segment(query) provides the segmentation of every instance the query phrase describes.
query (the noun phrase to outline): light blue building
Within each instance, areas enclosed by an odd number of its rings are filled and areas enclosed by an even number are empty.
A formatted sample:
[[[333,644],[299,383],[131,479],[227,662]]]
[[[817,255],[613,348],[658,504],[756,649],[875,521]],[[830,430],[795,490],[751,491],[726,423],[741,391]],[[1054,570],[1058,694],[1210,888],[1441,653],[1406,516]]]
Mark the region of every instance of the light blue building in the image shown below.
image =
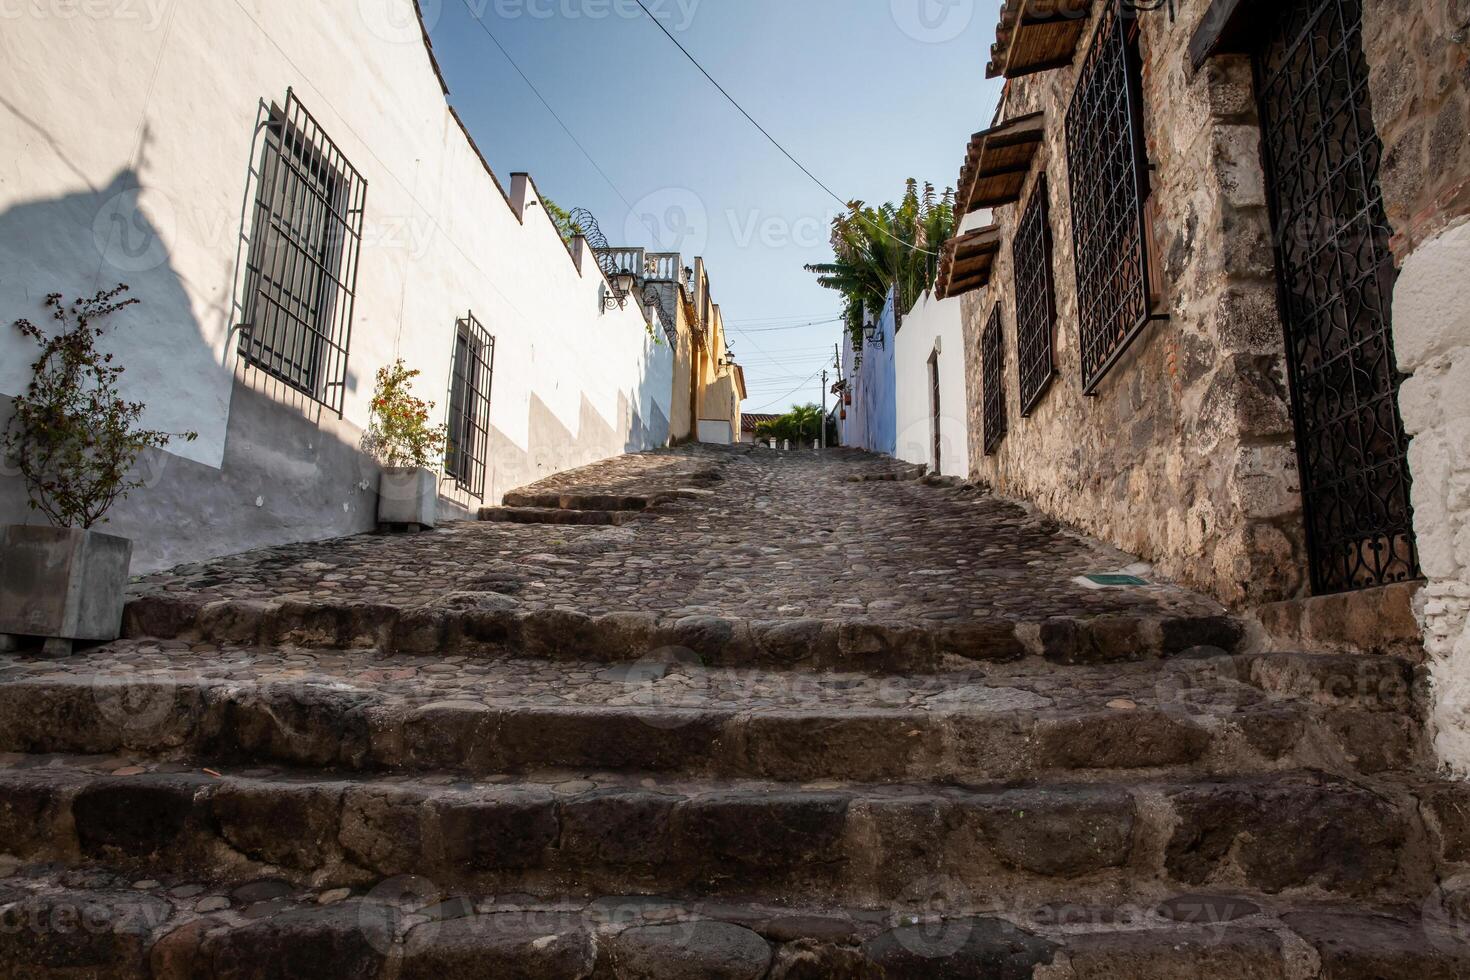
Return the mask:
[[[887,302],[880,315],[867,326],[860,359],[850,342],[844,342],[843,370],[852,402],[846,406],[847,418],[840,423],[842,445],[890,455],[895,455],[897,442],[897,424],[896,335],[899,325],[895,313],[894,292],[890,291]]]

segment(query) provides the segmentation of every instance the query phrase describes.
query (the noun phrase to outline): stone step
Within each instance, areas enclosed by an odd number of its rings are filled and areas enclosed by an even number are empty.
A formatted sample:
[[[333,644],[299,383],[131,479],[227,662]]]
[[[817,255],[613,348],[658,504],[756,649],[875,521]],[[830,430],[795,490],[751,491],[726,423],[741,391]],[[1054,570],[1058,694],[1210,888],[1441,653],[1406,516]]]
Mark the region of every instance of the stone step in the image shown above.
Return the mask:
[[[643,511],[655,505],[656,499],[651,495],[590,494],[512,491],[504,495],[502,502],[505,507],[510,508],[549,510],[553,509],[599,511]]]
[[[1409,665],[1384,658],[1272,655],[1069,669],[1065,674],[1042,662],[915,677],[713,669],[678,661],[617,665],[374,656],[238,649],[194,653],[145,643],[121,643],[66,659],[20,658],[0,673],[0,751],[35,753],[125,753],[165,760],[202,756],[231,763],[331,766],[359,772],[435,770],[475,776],[549,768],[586,768],[798,781],[818,779],[980,782],[1047,778],[1100,779],[1135,771],[1226,775],[1310,768],[1347,775],[1420,770],[1431,762]]]
[[[23,927],[0,930],[0,973],[12,980],[66,976],[103,980],[186,980],[197,977],[388,980],[456,980],[481,977],[631,980],[793,980],[803,978],[1078,980],[1208,977],[1212,980],[1281,980],[1309,976],[1363,980],[1443,980],[1470,975],[1465,938],[1450,922],[1393,909],[1257,902],[1229,894],[1174,895],[1127,908],[1091,908],[1075,905],[975,914],[948,914],[930,904],[883,911],[706,903],[645,895],[545,901],[444,894],[423,880],[393,880],[329,891],[262,879],[232,888],[201,879],[131,880],[99,868],[61,874],[42,867],[0,880],[0,919]]]
[[[632,510],[591,510],[506,506],[502,507],[482,507],[479,512],[479,519],[485,522],[541,525],[588,526],[622,526],[639,516],[639,512]]]
[[[883,906],[943,880],[978,904],[1066,902],[1117,905],[1158,894],[1228,883],[1253,893],[1419,903],[1435,889],[1436,873],[1465,855],[1470,836],[1461,814],[1467,802],[1464,786],[1402,779],[1344,780],[1310,772],[1215,780],[970,789],[907,785],[670,780],[602,773],[555,772],[467,781],[431,776],[369,780],[331,774],[260,769],[127,767],[93,758],[37,757],[10,758],[0,769],[0,837],[15,857],[29,862],[99,863],[141,876],[196,873],[231,882],[267,874],[324,887],[357,885],[365,876],[423,876],[445,891],[546,894],[662,893]]]
[[[232,886],[186,878],[134,881],[97,867],[70,872],[28,867],[0,881],[0,916],[24,927],[0,931],[0,971],[13,980],[74,975],[99,980],[183,980],[194,977],[354,978],[396,980],[484,977],[627,978],[902,978],[989,977],[1064,980],[1207,977],[1220,980],[1306,977],[1400,980],[1464,977],[1470,964],[1463,935],[1450,920],[1397,909],[1256,901],[1227,893],[1173,895],[1119,909],[1067,905],[966,914],[948,911],[941,900],[882,910],[711,903],[646,895],[552,900],[444,894],[422,879],[380,881],[350,889],[299,888],[271,879]]]
[[[218,599],[192,594],[154,594],[131,599],[125,611],[124,635],[131,638],[180,639],[198,643],[304,647],[310,649],[374,649],[391,653],[495,656],[520,655],[557,660],[636,661],[662,651],[677,650],[716,666],[808,667],[895,673],[966,669],[978,663],[1011,661],[1038,655],[1058,664],[1118,663],[1189,654],[1238,652],[1247,644],[1245,627],[1226,616],[1107,616],[1034,622],[997,619],[947,626],[805,619],[756,621],[705,615],[665,619],[651,613],[630,612],[589,615],[561,609],[535,608],[520,599],[496,593],[457,592],[431,605],[407,607],[378,603],[283,599],[279,600]]]

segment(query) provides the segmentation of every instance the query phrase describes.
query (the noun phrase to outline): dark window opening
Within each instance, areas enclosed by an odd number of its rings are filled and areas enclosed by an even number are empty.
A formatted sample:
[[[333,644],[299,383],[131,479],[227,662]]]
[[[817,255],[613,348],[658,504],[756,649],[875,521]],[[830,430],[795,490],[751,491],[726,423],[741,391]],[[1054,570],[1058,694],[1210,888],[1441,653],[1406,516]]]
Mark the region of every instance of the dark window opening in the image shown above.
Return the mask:
[[[494,361],[495,341],[471,313],[457,324],[450,391],[445,461],[446,473],[460,489],[478,498],[484,498],[488,450],[490,401]]]
[[[933,459],[933,472],[937,474],[942,472],[942,410],[939,365],[939,353],[937,349],[932,353],[928,363],[931,397],[932,447]]]
[[[982,334],[981,351],[982,365],[984,432],[984,452],[987,456],[995,453],[1007,433],[1006,397],[1004,387],[1004,347],[1000,308],[997,303]]]
[[[1054,335],[1057,317],[1052,264],[1052,240],[1049,225],[1048,187],[1044,175],[1038,183],[1018,227],[1013,245],[1013,264],[1017,310],[1016,320],[1019,387],[1022,417],[1028,416],[1049,389],[1056,374],[1054,364]]]
[[[1084,393],[1094,394],[1104,377],[1154,316],[1155,295],[1151,284],[1159,281],[1151,267],[1148,234],[1149,169],[1143,129],[1141,60],[1137,17],[1124,14],[1119,0],[1105,4],[1092,43],[1079,71],[1077,87],[1065,121],[1072,208]]]
[[[342,414],[367,184],[290,92],[284,110],[272,107],[264,132],[246,263],[246,288],[240,350],[247,363]]]

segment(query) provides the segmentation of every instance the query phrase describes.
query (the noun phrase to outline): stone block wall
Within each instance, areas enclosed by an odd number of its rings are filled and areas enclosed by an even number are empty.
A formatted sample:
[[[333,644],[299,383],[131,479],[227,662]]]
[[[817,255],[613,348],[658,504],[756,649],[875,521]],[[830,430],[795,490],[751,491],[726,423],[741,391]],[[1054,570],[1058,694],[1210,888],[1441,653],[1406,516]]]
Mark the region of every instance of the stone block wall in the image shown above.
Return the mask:
[[[1146,137],[1154,172],[1154,233],[1165,279],[1162,308],[1169,318],[1149,325],[1091,398],[1083,396],[1064,118],[1093,30],[1086,31],[1072,67],[1019,78],[1008,86],[1003,118],[1044,111],[1048,133],[1020,203],[995,209],[1004,243],[989,287],[964,296],[971,475],[1154,563],[1162,573],[1234,604],[1256,604],[1300,595],[1306,583],[1305,543],[1267,204],[1249,59],[1218,57],[1192,73],[1185,48],[1207,4],[1184,5],[1175,24],[1162,12],[1141,14]],[[1020,418],[1011,245],[1017,223],[1043,171],[1048,177],[1058,320],[1054,354],[1059,375],[1030,418]],[[994,303],[1001,304],[1006,339],[1007,437],[994,456],[985,456],[979,336]]]
[[[1435,742],[1443,761],[1459,774],[1470,774],[1470,517],[1470,139],[1470,0],[1370,0],[1365,7],[1364,39],[1375,122],[1385,145],[1381,179],[1400,273],[1394,293],[1393,320],[1398,369],[1408,377],[1400,392],[1401,411],[1411,441],[1409,457],[1420,559],[1427,581],[1418,607],[1435,690]]]

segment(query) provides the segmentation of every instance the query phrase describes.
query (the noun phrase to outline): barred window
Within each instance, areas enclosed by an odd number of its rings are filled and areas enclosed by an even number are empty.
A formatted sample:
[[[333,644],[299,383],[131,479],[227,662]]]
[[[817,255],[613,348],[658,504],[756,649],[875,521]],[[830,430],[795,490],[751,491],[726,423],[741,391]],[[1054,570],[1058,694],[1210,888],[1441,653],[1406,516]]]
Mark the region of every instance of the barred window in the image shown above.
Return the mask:
[[[1048,390],[1055,375],[1053,347],[1055,326],[1057,318],[1052,265],[1052,243],[1049,225],[1048,187],[1044,175],[1039,181],[1018,227],[1013,245],[1013,264],[1017,310],[1016,318],[1019,388],[1022,418],[1028,416]]]
[[[1004,348],[1000,306],[996,304],[982,335],[981,343],[984,427],[984,454],[993,456],[1007,433],[1006,400],[1004,386]]]
[[[240,350],[246,362],[341,414],[343,403],[367,183],[290,91],[284,109],[271,107],[258,172],[252,175],[256,190],[246,263],[246,288]]]
[[[460,489],[478,498],[484,497],[488,445],[490,401],[494,359],[495,341],[471,313],[457,323],[449,400],[445,465],[446,473]]]
[[[1151,318],[1150,276],[1145,211],[1149,188],[1141,109],[1142,75],[1137,41],[1138,19],[1122,14],[1119,0],[1105,3],[1091,46],[1080,68],[1077,86],[1065,120],[1079,311],[1079,325],[1084,392],[1090,395]]]

